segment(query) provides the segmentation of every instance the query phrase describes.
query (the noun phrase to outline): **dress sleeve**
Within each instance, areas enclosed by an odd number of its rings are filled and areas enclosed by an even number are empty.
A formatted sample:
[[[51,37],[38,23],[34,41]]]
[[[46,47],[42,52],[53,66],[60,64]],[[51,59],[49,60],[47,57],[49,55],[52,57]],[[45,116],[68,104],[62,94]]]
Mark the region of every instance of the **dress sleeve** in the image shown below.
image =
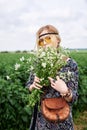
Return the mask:
[[[66,78],[63,79],[65,82],[68,88],[70,88],[72,91],[72,101],[70,102],[71,104],[75,102],[78,98],[78,78],[79,80],[78,71],[78,66],[76,62],[77,61],[72,60],[74,59],[69,59],[67,63],[67,65],[65,65],[62,69],[60,73],[65,73],[66,74]]]
[[[35,75],[31,72],[30,73],[29,78],[27,82],[25,87],[29,88],[32,83],[33,85]]]

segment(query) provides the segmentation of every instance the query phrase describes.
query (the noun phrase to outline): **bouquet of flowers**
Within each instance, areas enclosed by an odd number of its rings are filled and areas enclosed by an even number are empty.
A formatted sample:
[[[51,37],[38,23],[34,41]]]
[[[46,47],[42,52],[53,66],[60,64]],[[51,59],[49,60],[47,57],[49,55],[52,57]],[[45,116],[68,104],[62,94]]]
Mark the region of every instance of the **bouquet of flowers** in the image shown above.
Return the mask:
[[[49,83],[48,77],[51,77],[55,79],[56,77],[56,75],[61,68],[66,64],[66,60],[65,60],[68,54],[67,51],[60,47],[61,48],[55,49],[57,48],[45,48],[45,49],[43,48],[39,49],[36,53],[33,54],[34,59],[32,63],[30,69],[31,67],[31,70],[35,75],[41,79],[41,83],[40,83],[43,87],[46,86],[50,86],[50,81]],[[36,102],[39,102],[40,100],[40,94],[43,93],[41,90],[36,89],[35,88],[29,96],[29,102],[30,106],[34,106]]]
[[[35,53],[34,54],[34,60],[31,66],[31,71],[34,71],[32,72],[41,79],[41,85],[49,86],[50,85],[49,82],[48,77],[50,77],[55,78],[55,77],[57,73],[59,69],[60,71],[60,68],[66,64],[66,61],[64,59],[66,56],[65,51],[61,48],[56,49],[54,48],[45,48],[47,49],[42,48],[40,49]]]

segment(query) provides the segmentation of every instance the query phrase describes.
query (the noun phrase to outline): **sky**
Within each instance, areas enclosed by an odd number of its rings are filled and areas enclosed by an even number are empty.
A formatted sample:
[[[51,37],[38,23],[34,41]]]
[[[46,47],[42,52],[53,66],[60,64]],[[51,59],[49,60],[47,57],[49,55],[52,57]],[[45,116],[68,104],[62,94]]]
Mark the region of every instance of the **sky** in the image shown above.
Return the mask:
[[[0,0],[0,51],[11,51],[22,50],[20,51],[27,50],[33,50],[35,46],[36,42],[36,33],[39,28],[45,25],[50,24],[54,26],[58,29],[62,40],[61,42],[61,46],[63,46],[67,48],[87,48],[87,0]]]

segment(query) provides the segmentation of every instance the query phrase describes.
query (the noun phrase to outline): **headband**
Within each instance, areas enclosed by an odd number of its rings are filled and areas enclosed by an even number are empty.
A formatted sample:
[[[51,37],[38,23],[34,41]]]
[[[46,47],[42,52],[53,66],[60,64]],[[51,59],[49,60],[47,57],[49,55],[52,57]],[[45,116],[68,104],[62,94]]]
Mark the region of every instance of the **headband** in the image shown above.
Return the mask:
[[[45,35],[52,34],[58,35],[58,33],[46,33],[41,35],[40,34],[39,38]]]

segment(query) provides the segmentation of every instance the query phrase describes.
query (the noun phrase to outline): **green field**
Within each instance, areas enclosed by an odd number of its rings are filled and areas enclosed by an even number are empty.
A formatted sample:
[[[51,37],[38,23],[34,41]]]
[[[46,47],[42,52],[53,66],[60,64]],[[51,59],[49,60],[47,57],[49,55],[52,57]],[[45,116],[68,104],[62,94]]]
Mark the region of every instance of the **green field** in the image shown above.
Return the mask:
[[[10,52],[6,53],[0,53],[1,64],[2,63],[13,64],[19,60],[19,58],[23,57],[21,56],[28,57],[30,56],[29,52],[27,53],[21,53],[23,52],[17,53],[13,52]],[[86,59],[87,55],[87,50],[80,50],[76,51],[78,50],[72,50],[74,51],[70,51],[70,56],[75,59],[78,63],[82,65],[83,63],[84,65],[86,61],[87,64],[87,57]],[[83,61],[83,59],[84,59],[84,60]],[[79,60],[80,60],[80,61],[79,62]]]

